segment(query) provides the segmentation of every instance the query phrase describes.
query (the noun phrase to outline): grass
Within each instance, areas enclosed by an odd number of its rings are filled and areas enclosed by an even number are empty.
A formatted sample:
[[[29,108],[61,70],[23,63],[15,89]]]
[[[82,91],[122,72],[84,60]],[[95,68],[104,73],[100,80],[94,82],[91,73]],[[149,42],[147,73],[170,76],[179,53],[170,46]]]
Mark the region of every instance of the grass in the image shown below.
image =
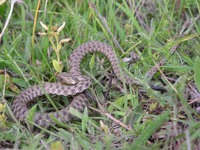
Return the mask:
[[[37,12],[38,1],[24,1],[24,4],[15,4],[11,18],[1,41],[0,52],[0,113],[0,148],[29,149],[130,149],[198,149],[199,145],[200,126],[199,119],[199,94],[198,90],[200,86],[198,65],[200,42],[199,38],[200,30],[199,21],[200,6],[197,0],[178,0],[173,2],[169,0],[151,1],[139,1],[111,0],[107,1],[93,0],[94,7],[86,1],[77,0],[48,1],[45,5],[45,1],[41,1],[39,10]],[[38,133],[30,129],[33,123],[23,125],[15,120],[11,111],[11,105],[16,95],[30,86],[44,82],[55,82],[55,70],[52,63],[57,57],[47,36],[39,36],[35,33],[45,31],[39,23],[41,21],[49,27],[66,22],[64,29],[60,33],[60,38],[71,38],[71,42],[63,44],[59,54],[64,65],[64,71],[68,71],[68,57],[76,47],[90,40],[98,40],[107,43],[113,47],[120,60],[131,59],[128,63],[122,62],[122,66],[128,70],[133,77],[139,78],[142,82],[146,83],[150,80],[156,84],[164,86],[168,89],[167,93],[156,92],[146,88],[142,90],[136,87],[115,83],[108,87],[108,77],[111,67],[108,60],[99,54],[89,55],[84,58],[81,66],[83,73],[91,77],[92,84],[88,92],[99,101],[99,105],[91,101],[93,107],[86,109],[81,115],[74,110],[70,112],[81,119],[66,124],[62,124],[47,129],[41,128]],[[37,108],[42,111],[50,111],[54,110],[49,100],[59,109],[69,104],[68,98],[64,97],[51,96],[47,98],[44,96],[39,99],[44,101],[37,101]],[[0,8],[0,29],[2,29],[10,11],[10,4],[6,1]],[[161,59],[165,59],[165,63],[159,69],[155,66]],[[147,74],[154,67],[157,71],[152,78]],[[130,53],[138,54],[138,60],[134,63]],[[104,93],[110,89],[106,101]],[[34,18],[36,13],[39,18]]]

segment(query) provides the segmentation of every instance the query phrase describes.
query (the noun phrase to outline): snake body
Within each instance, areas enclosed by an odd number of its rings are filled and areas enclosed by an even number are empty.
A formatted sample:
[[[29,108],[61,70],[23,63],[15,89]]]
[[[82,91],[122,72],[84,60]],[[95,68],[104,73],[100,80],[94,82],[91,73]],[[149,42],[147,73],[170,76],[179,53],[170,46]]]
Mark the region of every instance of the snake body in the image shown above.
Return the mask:
[[[39,125],[45,127],[47,127],[55,122],[49,117],[52,115],[59,120],[63,122],[67,122],[71,120],[72,117],[69,112],[70,107],[76,108],[81,113],[88,104],[88,99],[82,94],[78,94],[89,88],[90,84],[90,78],[83,76],[80,67],[81,62],[84,56],[89,53],[94,52],[100,52],[104,54],[109,60],[112,66],[114,72],[118,79],[127,83],[132,84],[140,85],[139,81],[135,79],[131,78],[125,73],[123,69],[120,68],[119,61],[111,46],[101,42],[97,41],[90,41],[76,48],[72,53],[69,58],[69,62],[70,68],[68,75],[74,77],[79,77],[85,79],[69,84],[64,84],[60,82],[52,83],[47,82],[40,85],[36,85],[29,88],[23,91],[17,96],[13,102],[12,107],[12,111],[16,118],[20,121],[24,121],[28,113],[28,109],[27,104],[32,101],[37,97],[45,94],[65,95],[63,96],[76,95],[70,105],[58,111],[49,113],[36,113],[34,117],[34,122]]]

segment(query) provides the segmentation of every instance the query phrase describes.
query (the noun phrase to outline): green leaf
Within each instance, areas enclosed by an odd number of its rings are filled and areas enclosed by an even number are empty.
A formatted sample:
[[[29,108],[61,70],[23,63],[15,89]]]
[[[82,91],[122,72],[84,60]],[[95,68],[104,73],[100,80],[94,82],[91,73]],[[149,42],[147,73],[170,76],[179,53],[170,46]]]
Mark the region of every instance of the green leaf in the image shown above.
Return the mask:
[[[5,0],[6,1],[0,0],[1,5],[0,6],[0,16],[2,16],[6,14],[6,11],[7,5],[2,5],[7,1]]]
[[[49,114],[49,116],[53,121],[55,123],[61,127],[68,127],[63,123],[61,122],[56,118],[55,117],[53,114]]]
[[[197,87],[197,88],[200,92],[200,58],[198,57],[195,62],[194,67],[194,77],[195,83]]]
[[[61,139],[65,139],[67,141],[70,139],[74,138],[73,137],[72,133],[62,128],[58,128],[57,130],[58,130],[57,134]]]
[[[16,84],[20,87],[27,88],[28,84],[27,86],[26,80],[25,82],[24,79],[16,78],[12,78],[12,82],[15,84]]]
[[[172,71],[181,72],[186,73],[193,70],[193,67],[189,66],[162,66],[162,68]]]
[[[95,62],[95,54],[93,54],[91,59],[90,60],[90,61],[89,65],[91,70],[93,70]]]
[[[84,110],[82,122],[82,131],[84,134],[86,130],[88,126],[87,127],[88,117],[88,111],[87,106]]]
[[[62,142],[60,141],[54,141],[50,143],[50,150],[64,150],[64,147]]]
[[[64,65],[63,66],[62,62],[58,62],[57,60],[53,60],[53,62],[52,60],[53,66],[57,73],[58,71],[59,73],[62,72]]]
[[[183,53],[179,53],[181,54],[181,57],[185,63],[186,62],[189,66],[191,66],[193,69],[194,63],[193,57],[192,59],[189,55]]]
[[[122,109],[122,107],[124,104],[125,99],[129,100],[133,98],[133,95],[131,94],[127,94],[129,95],[125,95],[121,97],[120,97],[113,102],[110,103],[112,104],[108,107],[108,111],[111,112],[112,112],[114,108],[116,108],[120,110]],[[137,101],[136,104],[132,107],[136,107],[138,105]]]
[[[35,121],[33,119],[36,112],[37,106],[37,104],[35,105],[28,111],[28,116],[27,114],[26,120],[31,122]]]
[[[72,107],[71,106],[69,110],[70,114],[71,114],[81,119],[82,119],[83,116],[79,111]]]
[[[130,148],[131,149],[140,149],[155,132],[159,129],[160,129],[163,124],[169,120],[169,116],[170,112],[166,111],[168,112],[165,112],[157,117],[156,119],[151,121],[147,127],[143,130],[141,134],[133,143]]]

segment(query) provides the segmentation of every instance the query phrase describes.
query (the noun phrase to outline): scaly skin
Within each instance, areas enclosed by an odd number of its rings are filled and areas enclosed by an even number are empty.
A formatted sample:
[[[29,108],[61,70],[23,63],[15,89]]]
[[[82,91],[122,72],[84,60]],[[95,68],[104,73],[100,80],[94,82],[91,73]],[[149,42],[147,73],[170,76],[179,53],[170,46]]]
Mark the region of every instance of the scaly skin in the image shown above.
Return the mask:
[[[73,77],[77,77],[79,76],[85,80],[81,81],[71,85],[67,83],[67,85],[60,82],[52,83],[44,83],[40,86],[36,85],[29,88],[19,94],[14,101],[12,105],[12,111],[15,116],[19,121],[23,121],[27,116],[28,111],[27,104],[35,98],[42,95],[47,94],[63,95],[66,96],[79,94],[79,95],[74,98],[70,105],[59,111],[50,113],[36,113],[34,117],[34,122],[41,126],[46,127],[54,123],[50,117],[50,114],[59,120],[63,122],[70,121],[72,117],[69,112],[69,108],[72,107],[82,112],[87,105],[88,105],[88,101],[83,94],[81,94],[84,90],[88,89],[90,85],[90,81],[88,77],[83,76],[80,68],[80,64],[84,56],[89,53],[94,52],[100,52],[104,54],[109,60],[112,66],[113,70],[115,74],[119,80],[124,81],[129,84],[141,85],[139,81],[135,79],[129,77],[120,66],[118,59],[113,50],[112,47],[104,43],[97,41],[91,41],[80,46],[73,51],[69,58],[70,68],[68,75]]]
[[[82,73],[80,69],[80,64],[84,56],[89,53],[95,52],[99,52],[105,55],[109,60],[112,66],[112,68],[115,74],[119,80],[124,81],[129,84],[141,85],[140,81],[139,81],[136,79],[129,77],[121,67],[120,67],[118,58],[117,57],[111,46],[108,45],[104,43],[97,41],[92,41],[85,43],[80,46],[73,51],[69,58],[70,66],[71,69],[70,69],[69,73],[81,75]]]

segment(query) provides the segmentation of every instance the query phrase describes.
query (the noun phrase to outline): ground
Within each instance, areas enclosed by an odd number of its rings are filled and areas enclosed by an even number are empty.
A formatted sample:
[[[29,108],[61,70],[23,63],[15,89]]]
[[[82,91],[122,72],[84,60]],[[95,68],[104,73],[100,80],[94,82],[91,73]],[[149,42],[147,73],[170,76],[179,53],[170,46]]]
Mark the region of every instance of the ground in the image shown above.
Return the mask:
[[[200,131],[199,127],[200,109],[200,61],[199,57],[200,42],[199,38],[200,32],[200,3],[196,0],[178,0],[174,1],[166,0],[155,1],[147,0],[112,0],[106,1],[94,0],[42,1],[14,0],[10,1],[0,1],[0,27],[1,31],[0,48],[0,148],[29,149],[146,149],[200,149],[199,140]],[[74,49],[80,45],[92,40],[98,40],[112,46],[114,51],[121,63],[121,67],[133,78],[137,78],[143,83],[142,87],[134,86],[118,81],[112,71],[112,67],[107,58],[98,53],[87,55],[81,63],[82,72],[91,78],[92,84],[86,92],[92,97],[89,101],[91,105],[80,114],[75,111],[70,112],[79,119],[63,124],[58,124],[49,128],[35,128],[29,117],[24,123],[18,122],[14,116],[11,107],[14,100],[19,93],[29,87],[46,82],[55,82],[57,72],[69,71],[69,62],[68,58]],[[59,110],[70,103],[71,97],[50,95],[50,97],[42,96],[29,106],[31,115],[36,111],[55,111],[52,102]],[[148,83],[152,83],[156,86],[164,87],[167,91],[156,91],[151,89]]]

